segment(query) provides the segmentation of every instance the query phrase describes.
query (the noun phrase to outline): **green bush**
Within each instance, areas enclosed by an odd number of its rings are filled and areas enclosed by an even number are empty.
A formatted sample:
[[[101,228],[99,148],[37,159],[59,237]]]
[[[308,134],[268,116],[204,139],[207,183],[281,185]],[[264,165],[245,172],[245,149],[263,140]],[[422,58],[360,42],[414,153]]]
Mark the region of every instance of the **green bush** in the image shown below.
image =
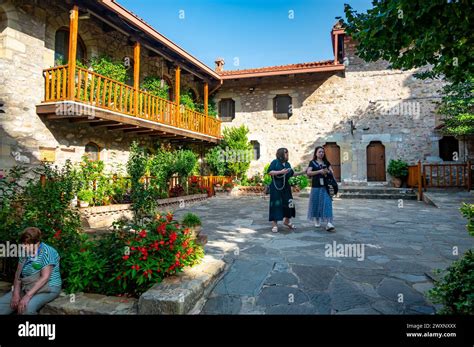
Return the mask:
[[[85,190],[82,190],[77,193],[77,197],[80,201],[85,202],[91,204],[93,203],[94,192],[92,190],[88,189],[83,189]]]
[[[213,175],[222,176],[226,175],[226,164],[223,158],[222,152],[221,148],[217,146],[210,149],[208,151],[205,156],[205,161],[209,169]]]
[[[165,81],[162,88],[161,83],[161,78],[156,76],[148,76],[146,77],[145,77],[141,85],[141,89],[142,89],[149,93],[153,95],[164,99],[169,100],[169,87]]]
[[[298,176],[295,176],[290,178],[289,181],[290,185],[293,186],[298,186],[301,190],[306,188],[309,184],[309,181],[307,177],[302,175]]]
[[[474,314],[474,254],[472,250],[468,250],[459,260],[455,261],[446,269],[446,273],[439,281],[435,281],[435,287],[428,292],[428,297],[432,299],[434,303],[439,303],[443,304],[443,308],[437,313],[444,314]],[[474,208],[474,204],[466,204],[464,203],[461,208],[461,212],[468,221],[467,230],[470,235],[473,235],[474,223],[473,215]],[[437,274],[442,273],[438,269]]]
[[[104,76],[122,83],[126,83],[127,75],[127,69],[122,61],[116,60],[107,55],[103,55],[98,57],[94,57],[90,60],[89,64],[93,71]]]
[[[436,303],[442,303],[444,308],[437,313],[444,314],[474,314],[474,253],[470,249],[461,259],[454,262],[447,268],[446,273],[443,279],[435,283],[435,287],[429,291],[428,296]]]
[[[390,175],[397,178],[406,177],[408,174],[408,164],[405,162],[401,160],[395,160],[391,159],[389,163],[387,171]]]
[[[468,233],[472,236],[474,236],[474,204],[469,204],[463,203],[461,209],[460,209],[463,216],[468,220],[467,229]]]
[[[187,227],[189,227],[200,226],[202,223],[200,218],[196,215],[192,213],[186,213],[183,218],[182,220],[182,224]]]
[[[123,293],[137,296],[147,290],[153,285],[162,281],[164,277],[180,272],[187,266],[191,266],[199,263],[204,255],[202,247],[194,242],[191,237],[191,233],[185,226],[181,225],[174,219],[172,213],[165,216],[156,216],[155,220],[142,225],[131,225],[125,227],[129,234],[122,250],[126,250],[121,259],[116,265],[114,278]]]

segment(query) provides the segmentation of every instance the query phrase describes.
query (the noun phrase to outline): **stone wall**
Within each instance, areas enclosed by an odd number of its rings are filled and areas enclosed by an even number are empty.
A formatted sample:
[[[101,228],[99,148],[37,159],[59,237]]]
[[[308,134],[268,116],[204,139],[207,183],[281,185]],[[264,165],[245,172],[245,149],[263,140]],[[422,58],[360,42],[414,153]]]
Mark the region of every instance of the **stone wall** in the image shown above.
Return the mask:
[[[439,136],[434,133],[434,128],[437,124],[434,103],[438,98],[437,91],[440,87],[439,82],[430,80],[424,81],[415,79],[412,71],[388,70],[386,62],[365,63],[354,54],[353,43],[346,39],[346,54],[350,63],[345,72],[302,74],[225,81],[223,86],[219,89],[216,99],[231,98],[235,100],[236,116],[232,122],[223,123],[223,127],[246,125],[250,128],[249,140],[257,140],[260,144],[260,159],[252,161],[249,175],[262,171],[265,164],[274,159],[276,150],[280,147],[288,147],[290,154],[290,162],[293,166],[300,165],[305,167],[311,158],[315,147],[330,142],[335,142],[340,146],[342,180],[348,182],[365,182],[367,178],[366,147],[372,141],[381,141],[385,148],[386,168],[390,159],[399,157],[412,163],[430,156],[437,156]],[[292,98],[293,115],[288,119],[276,119],[273,114],[273,98],[278,94],[289,94]],[[356,129],[351,133],[350,119]]]
[[[100,128],[96,129],[86,124],[70,123],[66,120],[62,121],[49,121],[41,119],[37,114],[35,106],[44,99],[44,86],[43,69],[54,66],[55,33],[58,29],[69,26],[69,11],[72,7],[63,1],[53,0],[46,0],[34,3],[26,0],[0,0],[0,101],[4,102],[4,113],[0,113],[0,169],[7,169],[18,163],[29,165],[39,165],[40,147],[55,149],[56,157],[55,163],[63,163],[67,158],[77,162],[84,153],[87,142],[95,142],[100,148],[100,158],[105,161],[107,169],[115,168],[117,163],[125,163],[128,157],[128,149],[131,142],[136,138],[145,145],[151,145],[151,139],[120,132],[111,132]],[[133,45],[124,34],[114,30],[106,32],[102,23],[92,15],[90,19],[79,19],[79,35],[86,47],[86,58],[103,55],[108,55],[117,60],[122,60],[126,57],[133,57]],[[166,77],[174,85],[174,69],[163,62],[162,58],[150,53],[146,47],[141,48],[141,80],[150,75]],[[191,88],[197,93],[198,101],[202,101],[203,82],[195,81],[191,74],[182,71],[181,91]]]

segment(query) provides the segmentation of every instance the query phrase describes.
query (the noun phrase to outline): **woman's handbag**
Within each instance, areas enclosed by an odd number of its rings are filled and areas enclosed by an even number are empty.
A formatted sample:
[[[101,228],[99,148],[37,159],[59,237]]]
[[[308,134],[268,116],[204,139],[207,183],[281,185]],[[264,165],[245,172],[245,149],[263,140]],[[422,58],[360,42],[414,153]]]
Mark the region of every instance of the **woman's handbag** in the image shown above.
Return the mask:
[[[333,174],[331,173],[325,177],[325,185],[328,192],[328,193],[331,197],[337,195],[338,191],[338,185],[336,180]],[[329,187],[332,187],[332,193],[331,195],[331,191]]]

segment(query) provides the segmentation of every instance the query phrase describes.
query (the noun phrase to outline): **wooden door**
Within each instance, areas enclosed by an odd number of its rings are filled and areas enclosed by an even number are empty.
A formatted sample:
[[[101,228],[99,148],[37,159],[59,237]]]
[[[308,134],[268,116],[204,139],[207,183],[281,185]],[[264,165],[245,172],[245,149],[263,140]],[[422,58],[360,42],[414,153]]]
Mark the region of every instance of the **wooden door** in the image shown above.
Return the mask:
[[[341,166],[340,151],[340,147],[334,142],[332,143],[327,143],[323,146],[325,151],[326,156],[332,167],[334,171],[334,175],[337,181],[340,182],[341,180]]]
[[[381,142],[377,141],[372,141],[367,147],[367,181],[386,181],[385,162],[385,147]]]

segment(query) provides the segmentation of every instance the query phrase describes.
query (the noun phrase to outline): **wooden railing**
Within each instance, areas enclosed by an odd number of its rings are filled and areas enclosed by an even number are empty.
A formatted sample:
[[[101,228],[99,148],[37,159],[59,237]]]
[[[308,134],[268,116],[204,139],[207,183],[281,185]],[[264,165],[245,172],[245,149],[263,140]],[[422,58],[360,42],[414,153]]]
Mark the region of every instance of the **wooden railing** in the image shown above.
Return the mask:
[[[45,94],[44,101],[57,101],[64,100],[68,99],[67,82],[67,77],[68,65],[64,65],[44,70],[45,84]]]
[[[214,195],[215,193],[214,186],[218,184],[223,185],[226,183],[228,183],[232,182],[233,177],[229,176],[193,176],[189,178],[189,184],[191,184],[192,180],[195,179],[199,186],[201,186],[208,189],[208,192],[210,196]]]
[[[430,164],[423,164],[419,161],[417,165],[412,165],[408,167],[407,187],[416,187],[418,191],[419,200],[422,200],[423,190],[425,191],[429,188],[466,188],[469,192],[471,189],[471,164],[469,160],[465,163],[453,164],[436,163]]]
[[[44,102],[49,102],[67,100],[72,100],[88,104],[106,110],[117,112],[195,132],[221,138],[221,121],[198,112],[182,107],[178,110],[175,103],[140,90],[136,90],[132,87],[81,67],[76,67],[74,95],[69,95],[67,87],[68,64],[44,70],[45,82],[45,95]],[[138,105],[134,104],[137,99]]]

